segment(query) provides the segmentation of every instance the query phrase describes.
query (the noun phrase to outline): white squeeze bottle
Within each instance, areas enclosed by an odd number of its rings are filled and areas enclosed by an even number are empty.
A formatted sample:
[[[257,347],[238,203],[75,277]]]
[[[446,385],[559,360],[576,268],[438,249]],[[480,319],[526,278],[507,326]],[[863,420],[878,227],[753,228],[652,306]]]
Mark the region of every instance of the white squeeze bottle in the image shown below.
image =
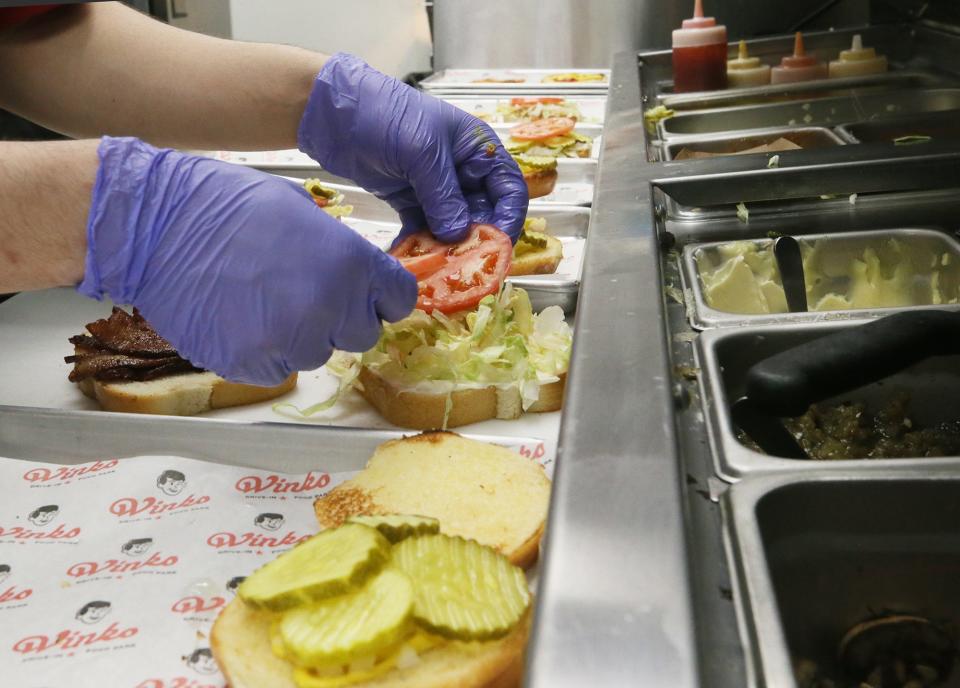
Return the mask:
[[[888,69],[887,58],[881,55],[877,55],[874,48],[863,48],[861,35],[857,34],[853,36],[851,48],[840,52],[838,60],[831,61],[829,65],[829,77],[834,78],[853,77],[881,73],[885,73]]]
[[[761,63],[759,58],[748,56],[746,41],[740,40],[738,51],[738,57],[727,62],[727,80],[729,88],[739,88],[766,85],[770,83],[771,75],[771,67]]]

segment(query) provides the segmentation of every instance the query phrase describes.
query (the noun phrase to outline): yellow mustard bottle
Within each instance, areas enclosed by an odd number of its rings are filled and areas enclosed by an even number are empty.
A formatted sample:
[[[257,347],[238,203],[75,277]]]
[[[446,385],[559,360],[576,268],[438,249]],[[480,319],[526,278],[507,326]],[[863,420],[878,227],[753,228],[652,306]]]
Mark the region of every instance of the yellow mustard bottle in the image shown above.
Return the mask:
[[[746,41],[740,40],[738,50],[738,57],[727,62],[727,82],[729,88],[741,88],[766,85],[770,83],[771,75],[771,67],[762,63],[758,57],[749,57]]]

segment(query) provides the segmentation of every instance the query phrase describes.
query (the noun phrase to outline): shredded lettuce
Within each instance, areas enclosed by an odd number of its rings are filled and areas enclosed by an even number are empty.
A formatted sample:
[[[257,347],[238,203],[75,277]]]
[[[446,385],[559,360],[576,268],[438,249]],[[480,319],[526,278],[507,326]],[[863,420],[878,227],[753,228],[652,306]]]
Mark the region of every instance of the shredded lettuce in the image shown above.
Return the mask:
[[[325,200],[321,207],[328,214],[336,218],[346,217],[352,214],[354,207],[350,205],[343,204],[344,194],[334,189],[324,186],[318,178],[309,178],[304,180],[303,186],[316,200]]]
[[[326,366],[340,381],[337,394],[313,407],[295,410],[306,416],[332,407],[344,390],[359,384],[357,377],[362,366],[366,366],[392,384],[416,392],[451,395],[454,390],[481,387],[516,388],[520,394],[523,408],[527,409],[538,400],[541,386],[556,382],[569,366],[572,332],[560,307],[552,306],[535,315],[526,291],[505,284],[499,293],[485,297],[475,310],[448,316],[438,312],[429,314],[417,309],[407,318],[396,323],[384,323],[380,339],[374,347],[361,355],[337,353]]]
[[[328,205],[322,208],[326,213],[336,218],[340,218],[349,216],[353,213],[354,205]]]
[[[514,105],[508,101],[504,101],[497,104],[497,112],[502,118],[504,122],[525,122],[554,117],[569,117],[573,119],[582,121],[584,119],[579,107],[576,103],[569,102],[555,103],[541,103]]]
[[[893,139],[893,143],[896,145],[909,145],[927,143],[933,140],[931,136],[918,134],[916,135],[909,135],[903,136]]]
[[[643,116],[647,132],[652,135],[656,133],[657,123],[661,120],[674,116],[675,112],[662,105],[659,105],[644,112]]]
[[[330,409],[338,402],[343,393],[355,385],[360,372],[360,355],[336,350],[326,364],[327,369],[339,379],[338,389],[328,398],[308,407],[300,408],[289,402],[276,402],[272,407],[274,411],[283,415],[308,417]]]

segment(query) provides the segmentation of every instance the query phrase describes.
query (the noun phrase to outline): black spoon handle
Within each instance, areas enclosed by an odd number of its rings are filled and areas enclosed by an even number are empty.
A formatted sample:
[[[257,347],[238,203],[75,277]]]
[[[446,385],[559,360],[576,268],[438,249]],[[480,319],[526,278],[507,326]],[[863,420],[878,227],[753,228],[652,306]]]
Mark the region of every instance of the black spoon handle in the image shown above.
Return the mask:
[[[806,312],[808,307],[802,257],[799,244],[793,236],[783,236],[777,238],[774,243],[774,255],[777,263],[786,300],[790,312]]]
[[[898,313],[860,326],[845,329],[803,344],[770,357],[754,365],[746,374],[746,397],[771,415],[785,417],[800,416],[814,403],[882,379],[928,357],[960,353],[960,313],[929,310]]]

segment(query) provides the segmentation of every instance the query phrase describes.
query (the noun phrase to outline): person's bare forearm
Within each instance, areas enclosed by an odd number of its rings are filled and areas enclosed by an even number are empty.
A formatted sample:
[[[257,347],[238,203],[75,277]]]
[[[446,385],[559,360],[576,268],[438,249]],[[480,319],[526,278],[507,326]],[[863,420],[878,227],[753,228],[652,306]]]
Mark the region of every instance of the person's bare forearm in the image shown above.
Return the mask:
[[[176,29],[111,1],[66,6],[0,35],[0,106],[45,126],[75,137],[133,135],[160,146],[217,149],[271,149],[295,147],[297,127],[315,77],[327,56],[293,47],[228,41]]]
[[[83,277],[86,248],[86,224],[98,165],[97,140],[22,143],[0,141],[0,293],[78,284]]]

